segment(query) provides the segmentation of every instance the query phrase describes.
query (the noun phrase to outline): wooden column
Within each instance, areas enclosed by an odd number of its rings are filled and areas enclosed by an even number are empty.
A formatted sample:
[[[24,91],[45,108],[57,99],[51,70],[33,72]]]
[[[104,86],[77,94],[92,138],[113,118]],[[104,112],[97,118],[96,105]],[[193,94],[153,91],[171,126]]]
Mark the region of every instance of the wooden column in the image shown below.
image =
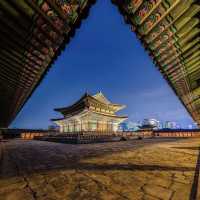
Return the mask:
[[[97,126],[96,130],[98,133],[99,129],[99,121],[97,119]]]
[[[74,128],[73,126],[74,131],[72,132],[75,132],[75,128],[76,124],[75,123],[75,119],[74,121]]]

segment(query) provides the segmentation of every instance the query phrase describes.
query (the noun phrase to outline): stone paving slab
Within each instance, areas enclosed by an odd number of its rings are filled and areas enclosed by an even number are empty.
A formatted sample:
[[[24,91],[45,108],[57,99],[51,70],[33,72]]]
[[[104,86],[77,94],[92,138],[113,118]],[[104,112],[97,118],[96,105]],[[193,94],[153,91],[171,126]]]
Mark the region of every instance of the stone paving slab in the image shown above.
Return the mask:
[[[198,168],[196,164],[199,152],[200,139],[152,139],[128,141],[109,143],[76,145],[68,144],[62,144],[38,141],[11,140],[6,142],[0,143],[0,152],[2,152],[2,159],[0,165],[0,200],[72,200],[119,200],[123,199],[138,200],[192,200],[190,196],[195,196],[197,200],[200,199],[197,193],[194,194],[195,188],[199,186],[194,183],[194,178]],[[193,195],[190,194],[193,190]]]

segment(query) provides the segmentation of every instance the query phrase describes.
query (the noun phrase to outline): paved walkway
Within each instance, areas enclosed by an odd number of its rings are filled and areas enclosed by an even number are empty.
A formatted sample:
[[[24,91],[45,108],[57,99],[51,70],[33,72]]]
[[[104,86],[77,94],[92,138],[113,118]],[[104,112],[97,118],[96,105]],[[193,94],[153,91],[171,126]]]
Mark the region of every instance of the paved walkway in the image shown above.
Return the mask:
[[[200,195],[198,189],[199,179],[200,157],[199,153],[200,139],[147,139],[142,140],[108,143],[75,145],[54,143],[37,141],[31,141],[13,140],[6,142],[0,144],[1,159],[0,168],[0,200],[84,200],[96,200],[100,199],[111,200],[122,200],[126,199],[135,200],[191,200],[200,199]]]

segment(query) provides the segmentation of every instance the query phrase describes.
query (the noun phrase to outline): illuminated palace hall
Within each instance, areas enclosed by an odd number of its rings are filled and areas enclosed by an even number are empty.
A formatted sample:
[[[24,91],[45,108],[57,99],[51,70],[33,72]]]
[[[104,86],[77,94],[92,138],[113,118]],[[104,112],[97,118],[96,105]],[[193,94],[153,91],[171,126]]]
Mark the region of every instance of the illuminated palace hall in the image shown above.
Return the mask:
[[[126,107],[125,106],[125,105],[116,104],[112,103],[100,92],[92,96],[92,95],[86,93],[76,102],[72,105],[67,107],[54,109],[59,112],[63,115],[63,118],[59,119],[53,119],[53,120],[60,128],[60,132],[81,132],[88,131],[109,132],[113,132],[117,131],[120,123],[127,119],[127,116],[120,116],[116,115],[116,112]]]

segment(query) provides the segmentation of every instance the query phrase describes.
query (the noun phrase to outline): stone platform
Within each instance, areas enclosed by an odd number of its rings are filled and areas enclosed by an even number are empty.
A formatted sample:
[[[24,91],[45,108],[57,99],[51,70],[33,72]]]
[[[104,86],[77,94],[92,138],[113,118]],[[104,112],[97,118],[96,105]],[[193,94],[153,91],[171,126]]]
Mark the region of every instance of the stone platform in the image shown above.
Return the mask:
[[[113,134],[90,134],[92,133],[86,134],[87,133],[83,134],[75,133],[70,134],[65,133],[65,134],[54,135],[44,136],[38,136],[33,138],[36,140],[43,141],[56,142],[60,143],[77,144],[81,144],[94,143],[111,142],[116,141],[120,141],[121,139],[121,137]]]
[[[199,153],[200,139],[185,139],[158,138],[154,139],[135,140],[107,143],[74,145],[72,144],[65,144],[37,141],[13,140],[0,142],[0,200],[101,200],[171,200],[189,200],[200,199],[199,186],[199,177],[200,157]]]

